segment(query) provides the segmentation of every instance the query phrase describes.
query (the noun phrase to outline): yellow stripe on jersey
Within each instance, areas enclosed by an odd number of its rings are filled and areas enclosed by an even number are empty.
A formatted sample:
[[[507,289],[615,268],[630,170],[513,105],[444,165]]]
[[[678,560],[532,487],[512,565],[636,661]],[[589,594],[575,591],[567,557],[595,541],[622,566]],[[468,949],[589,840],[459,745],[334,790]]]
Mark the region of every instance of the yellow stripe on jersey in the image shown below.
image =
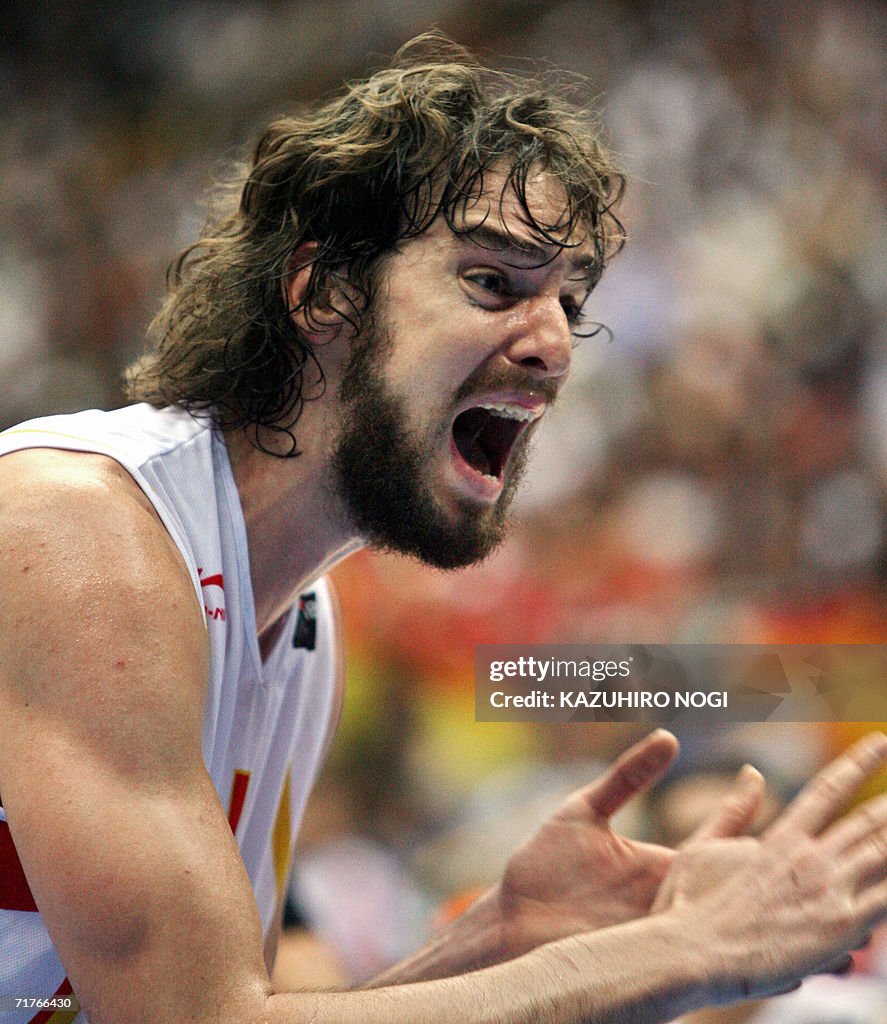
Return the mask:
[[[272,846],[277,895],[280,897],[288,872],[292,843],[291,810],[290,766],[286,772],[272,833]]]

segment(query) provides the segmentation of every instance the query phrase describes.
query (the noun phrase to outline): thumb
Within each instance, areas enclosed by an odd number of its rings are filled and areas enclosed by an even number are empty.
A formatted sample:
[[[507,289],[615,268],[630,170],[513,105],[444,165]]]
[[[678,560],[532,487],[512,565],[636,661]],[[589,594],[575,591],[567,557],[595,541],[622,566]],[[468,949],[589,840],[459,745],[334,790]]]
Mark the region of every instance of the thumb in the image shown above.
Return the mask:
[[[598,779],[572,796],[569,801],[570,808],[584,815],[589,812],[603,819],[608,819],[633,798],[654,784],[667,770],[677,755],[679,747],[676,738],[670,733],[662,729],[657,729],[624,752]]]
[[[682,845],[686,846],[710,839],[736,837],[745,834],[759,812],[764,795],[765,783],[763,775],[748,763],[740,770],[729,791],[717,807]]]

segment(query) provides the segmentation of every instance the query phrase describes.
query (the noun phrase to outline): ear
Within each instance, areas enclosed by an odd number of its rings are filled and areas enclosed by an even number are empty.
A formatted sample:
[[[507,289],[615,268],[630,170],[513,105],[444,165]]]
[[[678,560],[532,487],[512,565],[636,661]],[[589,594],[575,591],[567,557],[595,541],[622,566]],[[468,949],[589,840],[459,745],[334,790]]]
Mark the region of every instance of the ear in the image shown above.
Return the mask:
[[[306,242],[293,252],[289,260],[287,273],[283,280],[284,298],[293,320],[302,335],[312,342],[329,341],[331,332],[337,332],[343,325],[348,326],[348,321],[342,311],[354,308],[354,296],[342,277],[336,275],[333,285],[328,284],[318,290],[313,302],[306,306],[305,303],[318,246],[317,242]]]

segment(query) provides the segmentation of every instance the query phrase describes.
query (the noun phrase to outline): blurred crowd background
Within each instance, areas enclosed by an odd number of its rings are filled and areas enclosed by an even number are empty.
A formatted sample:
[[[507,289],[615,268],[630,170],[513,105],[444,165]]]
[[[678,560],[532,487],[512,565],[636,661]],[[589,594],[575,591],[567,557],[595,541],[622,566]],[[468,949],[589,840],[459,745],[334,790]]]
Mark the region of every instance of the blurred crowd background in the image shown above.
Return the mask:
[[[887,637],[887,335],[885,331],[885,8],[874,0],[723,0],[719,4],[622,0],[371,0],[336,3],[119,0],[115,3],[9,0],[0,6],[0,428],[36,414],[121,404],[120,371],[139,351],[171,257],[198,233],[203,219],[199,199],[214,173],[269,118],[369,70],[415,33],[435,25],[495,63],[523,67],[536,60],[582,74],[632,182],[622,213],[630,238],[589,303],[588,316],[611,329],[578,345],[574,378],[542,437],[512,538],[486,565],[453,575],[437,574],[400,559],[361,553],[336,570],[347,632],[349,693],[340,738],[309,815],[293,882],[294,906],[318,927],[344,977],[364,978],[416,945],[435,923],[495,876],[506,854],[552,802],[630,740],[631,727],[480,725],[473,721],[473,650],[480,642],[883,642]],[[690,785],[690,798],[637,807],[623,823],[636,834],[676,837],[695,811],[700,781],[750,758],[772,776],[781,799],[860,727],[764,725],[688,734],[676,783]],[[870,979],[885,971],[876,946],[868,956]]]

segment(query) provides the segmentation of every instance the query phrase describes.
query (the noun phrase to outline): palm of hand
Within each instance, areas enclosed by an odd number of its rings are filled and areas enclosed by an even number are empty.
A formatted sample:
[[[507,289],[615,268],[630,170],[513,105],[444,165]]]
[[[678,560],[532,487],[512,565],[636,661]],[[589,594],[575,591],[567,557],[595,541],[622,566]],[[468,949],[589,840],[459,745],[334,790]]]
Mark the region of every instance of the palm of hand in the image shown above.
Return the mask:
[[[515,955],[557,938],[626,923],[656,911],[657,895],[678,854],[669,848],[625,838],[612,829],[610,820],[616,812],[658,780],[674,760],[679,746],[672,735],[658,729],[625,752],[599,779],[569,796],[537,833],[512,856],[496,893],[504,940]],[[741,836],[760,806],[763,779],[752,769],[740,773],[732,790],[687,842],[691,847],[712,838]]]
[[[607,818],[590,809],[583,793],[574,794],[511,859],[500,884],[499,894],[505,926],[510,932],[510,945],[525,950],[557,938],[628,922],[648,913],[675,855],[669,848],[628,839],[613,831]]]
[[[568,935],[621,924],[647,914],[675,855],[673,850],[628,839],[615,832],[609,823],[614,814],[663,775],[678,753],[676,738],[660,730],[651,734],[622,754],[608,770],[586,787],[571,794],[528,842],[518,849],[509,862],[496,894],[505,943],[515,954]]]

